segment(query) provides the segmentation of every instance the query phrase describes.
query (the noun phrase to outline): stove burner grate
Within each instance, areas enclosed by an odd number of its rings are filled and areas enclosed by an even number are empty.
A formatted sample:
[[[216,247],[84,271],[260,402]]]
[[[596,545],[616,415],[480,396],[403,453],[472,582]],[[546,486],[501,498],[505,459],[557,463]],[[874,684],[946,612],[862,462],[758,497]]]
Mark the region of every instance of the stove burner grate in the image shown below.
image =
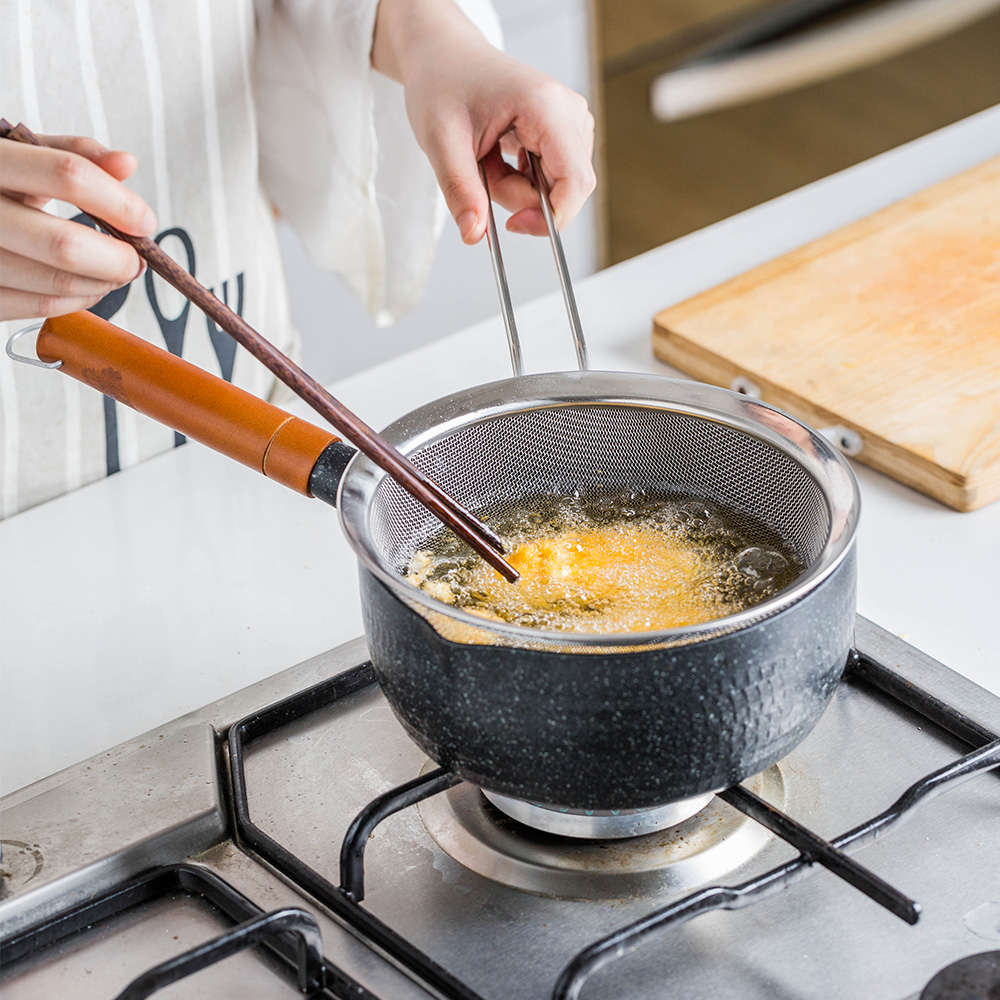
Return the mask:
[[[374,671],[370,663],[364,663],[244,718],[229,729],[228,744],[236,830],[241,841],[293,883],[305,889],[311,896],[413,975],[448,1000],[484,1000],[404,937],[359,905],[363,895],[363,845],[368,837],[359,835],[368,823],[370,829],[387,816],[459,780],[440,770],[394,790],[397,798],[389,803],[381,796],[358,816],[352,825],[354,849],[350,853],[357,858],[353,876],[347,887],[334,885],[254,824],[250,817],[244,763],[244,750],[255,740],[278,728],[376,683]],[[352,839],[350,831],[344,845]]]
[[[1000,737],[869,657],[853,652],[845,675],[891,698],[920,717],[933,721],[977,750],[916,782],[885,812],[828,843],[768,805],[752,799],[737,785],[720,795],[788,841],[800,851],[799,857],[738,886],[708,886],[654,912],[583,949],[565,968],[553,990],[552,1000],[575,1000],[592,972],[627,954],[655,934],[713,910],[742,908],[772,895],[811,873],[819,862],[913,923],[919,907],[842,853],[846,846],[862,847],[907,818],[922,803],[969,778],[1000,765]],[[376,682],[371,664],[364,664],[253,714],[231,727],[229,734],[229,756],[237,830],[242,840],[284,876],[301,887],[410,972],[448,1000],[479,1000],[483,999],[407,940],[360,905],[364,898],[364,848],[374,827],[388,816],[455,786],[462,780],[439,767],[374,799],[352,822],[341,850],[341,884],[337,887],[259,829],[250,818],[244,766],[244,750],[255,739]]]
[[[737,886],[714,886],[703,889],[601,939],[579,953],[563,972],[552,995],[553,1000],[576,1000],[585,981],[593,972],[631,950],[656,933],[716,909],[739,909],[770,897],[811,872],[814,859],[805,854],[800,857]],[[962,782],[1000,764],[1000,738],[914,783],[891,807],[878,816],[832,841],[832,845],[837,851],[849,846],[860,847],[867,846],[883,833],[904,821],[921,803]]]
[[[375,996],[323,956],[319,927],[313,915],[294,907],[266,913],[216,874],[195,864],[182,863],[152,869],[95,898],[4,940],[0,953],[0,960],[4,967],[144,903],[168,895],[180,893],[204,899],[237,925],[220,935],[163,962],[133,979],[114,1000],[144,1000],[162,989],[247,948],[262,944],[286,965],[295,969],[299,993],[330,1000],[377,1000]],[[294,948],[289,942],[289,936],[295,938]]]

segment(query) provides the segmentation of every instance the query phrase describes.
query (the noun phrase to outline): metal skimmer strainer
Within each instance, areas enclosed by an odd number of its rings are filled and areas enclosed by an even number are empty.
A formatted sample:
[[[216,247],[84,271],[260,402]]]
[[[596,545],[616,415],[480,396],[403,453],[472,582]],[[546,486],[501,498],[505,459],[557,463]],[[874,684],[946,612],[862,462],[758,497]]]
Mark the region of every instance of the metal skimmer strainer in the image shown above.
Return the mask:
[[[345,527],[365,565],[447,636],[461,641],[577,649],[680,644],[741,628],[787,606],[834,568],[850,545],[857,516],[857,489],[848,465],[823,437],[782,412],[752,398],[710,386],[658,376],[587,371],[587,353],[571,283],[539,167],[533,155],[529,159],[539,186],[581,372],[524,376],[515,322],[491,209],[487,232],[516,378],[464,391],[419,409],[387,429],[386,437],[468,508],[501,516],[535,496],[644,491],[687,494],[713,501],[768,527],[792,549],[803,571],[794,584],[775,597],[731,617],[680,629],[624,635],[577,635],[496,624],[437,601],[401,579],[413,555],[441,530],[439,524],[390,480],[359,458],[351,467],[339,498]]]
[[[837,566],[852,542],[858,511],[856,485],[846,462],[826,440],[797,421],[759,401],[715,387],[657,376],[607,372],[573,372],[526,376],[470,389],[419,409],[384,432],[402,452],[472,510],[507,511],[522,505],[527,497],[576,491],[684,493],[711,500],[770,528],[793,550],[802,568],[800,576],[780,594],[727,618],[678,629],[623,635],[576,634],[528,629],[490,621],[435,600],[402,578],[413,555],[441,531],[438,522],[379,471],[356,459],[345,478],[339,500],[345,528],[366,566],[449,638],[463,638],[455,622],[470,630],[465,641],[578,649],[681,644],[731,631],[768,616],[799,599]]]

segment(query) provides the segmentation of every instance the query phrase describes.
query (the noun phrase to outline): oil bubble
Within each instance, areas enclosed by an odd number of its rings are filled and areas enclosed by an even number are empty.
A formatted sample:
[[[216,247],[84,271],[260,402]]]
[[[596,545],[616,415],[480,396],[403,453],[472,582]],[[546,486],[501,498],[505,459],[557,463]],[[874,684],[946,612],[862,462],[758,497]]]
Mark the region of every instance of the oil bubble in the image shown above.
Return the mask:
[[[760,578],[763,574],[763,550],[757,546],[747,547],[737,555],[735,561],[737,566],[743,573],[752,578]]]
[[[696,527],[702,527],[713,520],[716,512],[714,506],[702,501],[691,501],[682,505],[678,513],[678,519],[683,523]]]
[[[737,555],[735,561],[738,568],[745,574],[754,579],[770,579],[784,572],[788,567],[788,560],[782,555],[774,550],[764,549],[758,546],[751,546],[746,548]]]

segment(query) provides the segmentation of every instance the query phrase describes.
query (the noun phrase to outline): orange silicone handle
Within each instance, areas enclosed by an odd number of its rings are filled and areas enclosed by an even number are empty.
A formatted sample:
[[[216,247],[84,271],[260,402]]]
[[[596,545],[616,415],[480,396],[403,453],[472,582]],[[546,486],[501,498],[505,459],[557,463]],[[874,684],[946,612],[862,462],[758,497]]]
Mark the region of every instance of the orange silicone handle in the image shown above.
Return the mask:
[[[309,497],[309,476],[321,452],[338,438],[333,434],[288,413],[174,355],[139,338],[90,313],[82,311],[46,320],[37,338],[36,353],[41,360],[63,362],[59,370],[134,409],[215,450],[222,453]]]

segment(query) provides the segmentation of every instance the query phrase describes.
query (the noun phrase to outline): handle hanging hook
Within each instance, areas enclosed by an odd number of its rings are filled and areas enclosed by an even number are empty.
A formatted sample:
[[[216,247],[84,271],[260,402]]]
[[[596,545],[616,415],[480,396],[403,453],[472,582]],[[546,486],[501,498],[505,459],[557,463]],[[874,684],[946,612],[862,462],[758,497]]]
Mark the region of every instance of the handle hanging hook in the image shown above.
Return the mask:
[[[14,350],[14,346],[24,337],[30,334],[36,333],[43,327],[43,322],[37,322],[14,333],[8,338],[5,348],[7,356],[17,362],[45,369],[58,369],[64,363],[60,360],[53,362],[46,362],[25,355],[19,354]]]

